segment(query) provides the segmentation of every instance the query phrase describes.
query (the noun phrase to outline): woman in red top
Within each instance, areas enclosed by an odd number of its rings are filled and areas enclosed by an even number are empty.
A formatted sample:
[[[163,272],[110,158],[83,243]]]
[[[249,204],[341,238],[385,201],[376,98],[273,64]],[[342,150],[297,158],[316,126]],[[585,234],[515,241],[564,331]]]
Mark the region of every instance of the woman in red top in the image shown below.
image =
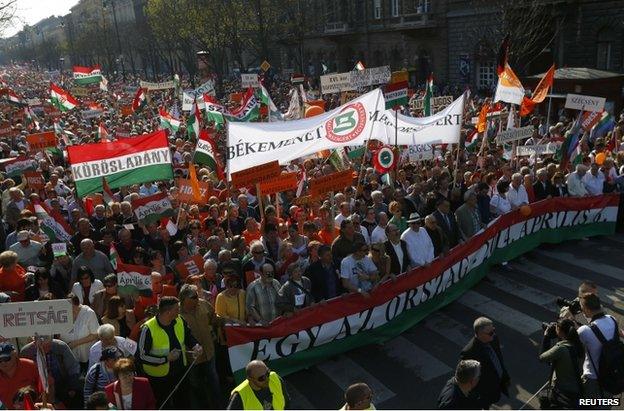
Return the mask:
[[[134,361],[130,358],[121,358],[115,364],[113,368],[117,381],[110,384],[105,387],[106,396],[109,402],[115,405],[116,409],[120,410],[125,409],[156,409],[156,400],[147,378],[135,376],[135,372]]]
[[[18,264],[18,255],[13,251],[5,251],[0,254],[0,290],[10,295],[12,302],[19,302],[24,301],[25,295],[25,277],[26,273],[25,269]]]

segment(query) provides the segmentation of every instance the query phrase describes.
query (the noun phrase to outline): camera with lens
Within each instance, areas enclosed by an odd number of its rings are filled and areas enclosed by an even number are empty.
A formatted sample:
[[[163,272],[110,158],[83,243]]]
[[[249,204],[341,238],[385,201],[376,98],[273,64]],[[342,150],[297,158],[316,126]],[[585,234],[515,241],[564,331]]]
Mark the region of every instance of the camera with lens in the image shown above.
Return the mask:
[[[546,322],[542,322],[542,328],[545,332],[545,336],[549,338],[557,338],[557,334],[556,330],[557,322],[549,322],[551,323]]]
[[[556,299],[556,304],[561,308],[568,308],[572,315],[576,315],[580,313],[581,313],[581,309],[580,302],[578,297],[572,300],[568,300],[560,297]]]

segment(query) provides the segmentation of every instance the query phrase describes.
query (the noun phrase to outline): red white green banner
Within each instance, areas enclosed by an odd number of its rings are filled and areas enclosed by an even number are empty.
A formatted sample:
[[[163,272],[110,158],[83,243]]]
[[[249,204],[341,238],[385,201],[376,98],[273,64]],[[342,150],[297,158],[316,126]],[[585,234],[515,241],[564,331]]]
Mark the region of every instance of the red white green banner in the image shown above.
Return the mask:
[[[50,102],[61,111],[63,112],[74,109],[79,103],[77,99],[76,99],[67,91],[53,83],[50,83]]]
[[[79,85],[99,84],[102,79],[101,70],[99,64],[91,67],[73,66],[73,74],[74,82]]]
[[[37,164],[35,160],[28,158],[25,156],[18,156],[20,157],[10,159],[3,161],[1,165],[4,169],[8,177],[13,177],[18,176],[24,173],[25,171],[34,170],[37,168]]]
[[[132,208],[138,220],[144,224],[148,224],[155,221],[159,221],[163,217],[169,217],[173,216],[173,211],[170,199],[166,193],[158,193],[153,195],[145,197],[132,201]]]
[[[71,227],[68,225],[63,216],[54,211],[49,209],[44,203],[35,203],[33,207],[35,214],[39,220],[42,229],[52,242],[69,242],[73,233]]]
[[[151,271],[150,267],[136,265],[124,264],[118,261],[117,266],[118,292],[120,296],[133,295],[151,296],[152,291],[151,284]]]
[[[226,331],[231,366],[238,381],[243,380],[245,366],[250,360],[259,359],[269,363],[269,367],[283,375],[294,372],[334,355],[365,345],[382,342],[402,333],[435,311],[455,300],[481,280],[487,273],[490,266],[515,258],[545,243],[553,243],[595,235],[614,234],[619,200],[618,194],[583,198],[556,198],[530,204],[531,212],[527,217],[517,210],[499,218],[467,242],[452,249],[446,257],[435,259],[430,266],[416,269],[399,276],[396,282],[388,282],[374,290],[369,299],[355,293],[330,300],[325,304],[303,309],[297,316],[276,319],[269,327],[226,326]]]
[[[173,173],[171,165],[171,156],[165,131],[159,130],[150,134],[114,142],[106,142],[66,147],[79,198],[94,192],[101,192],[103,179],[105,176],[110,188],[161,180],[168,180],[173,178]]]

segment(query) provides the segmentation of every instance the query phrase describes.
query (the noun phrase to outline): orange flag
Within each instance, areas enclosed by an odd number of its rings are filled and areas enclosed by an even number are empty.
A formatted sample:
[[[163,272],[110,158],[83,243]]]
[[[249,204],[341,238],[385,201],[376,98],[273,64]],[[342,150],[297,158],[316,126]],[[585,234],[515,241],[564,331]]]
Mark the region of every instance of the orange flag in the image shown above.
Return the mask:
[[[550,68],[545,74],[536,87],[531,98],[524,97],[521,106],[520,114],[522,117],[526,116],[531,113],[536,105],[544,101],[549,91],[552,86],[554,80],[555,68],[554,63]]]
[[[201,192],[200,191],[199,182],[197,178],[195,167],[193,163],[189,163],[189,176],[191,187],[193,192],[193,196],[196,202],[201,202],[202,200]]]
[[[479,115],[478,120],[476,127],[478,133],[482,133],[485,131],[487,123],[487,114],[490,106],[489,103],[485,103],[482,107],[482,108]]]

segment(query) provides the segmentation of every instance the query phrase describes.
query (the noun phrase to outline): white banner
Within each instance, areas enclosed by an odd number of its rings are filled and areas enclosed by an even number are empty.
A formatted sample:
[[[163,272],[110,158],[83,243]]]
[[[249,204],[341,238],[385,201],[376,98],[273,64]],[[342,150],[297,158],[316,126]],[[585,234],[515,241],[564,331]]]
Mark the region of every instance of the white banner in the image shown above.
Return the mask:
[[[140,81],[140,87],[144,89],[146,89],[150,91],[157,90],[171,89],[175,87],[174,82],[173,80],[169,81],[158,83],[144,81]]]
[[[416,162],[426,160],[430,160],[434,158],[434,150],[432,145],[428,144],[421,145],[413,145],[408,147],[408,157],[410,162]]]
[[[599,112],[603,111],[605,105],[606,99],[602,97],[588,96],[584,95],[572,94],[567,94],[565,104],[565,108],[577,110],[595,112]]]
[[[247,74],[243,73],[242,75],[241,73],[241,84],[243,89],[246,89],[250,87],[255,88],[259,88],[260,86],[259,80],[258,78],[258,74],[253,73]]]
[[[84,120],[89,119],[101,117],[104,113],[102,110],[84,110],[82,111],[81,112],[81,116]]]
[[[498,144],[503,144],[509,142],[526,139],[532,136],[535,129],[533,126],[525,126],[525,127],[509,129],[501,132],[496,136]]]
[[[190,111],[194,101],[196,97],[199,104],[203,106],[203,94],[207,94],[215,96],[214,82],[211,80],[209,80],[197,88],[193,90],[188,90],[183,92],[182,99],[183,100],[182,109],[184,111]]]
[[[446,107],[453,102],[453,96],[439,96],[437,97],[433,97],[431,102],[432,110],[435,112],[442,108]],[[420,98],[418,99],[414,99],[410,100],[410,108],[416,110],[422,110],[424,107],[424,98]]]
[[[360,71],[356,70],[350,72],[325,75],[320,77],[322,94],[327,94],[353,90],[364,87],[375,85],[389,83],[391,76],[391,71],[389,66],[382,66],[362,70]]]
[[[516,147],[516,156],[527,156],[538,155],[536,156],[551,154],[555,154],[559,146],[558,144],[551,143],[547,144],[534,145],[520,146]]]
[[[445,109],[429,117],[409,117],[398,113],[397,142],[398,145],[406,145],[410,146],[420,144],[458,144],[462,122],[464,102],[465,97],[462,95]],[[395,144],[395,112],[391,110],[387,110],[373,114],[371,119],[376,122],[380,122],[386,125],[386,132],[389,144]]]
[[[66,299],[58,300],[27,302],[8,303],[0,304],[0,336],[8,338],[34,336],[35,334],[42,335],[62,334],[67,333],[73,328],[73,317],[71,303]]]
[[[331,111],[309,119],[282,122],[262,123],[228,122],[228,148],[227,152],[228,174],[276,160],[283,164],[304,156],[327,149],[356,145],[362,145],[371,137],[387,142],[385,128],[383,123],[370,120],[380,112],[384,112],[385,101],[380,89],[376,89],[350,102]]]

